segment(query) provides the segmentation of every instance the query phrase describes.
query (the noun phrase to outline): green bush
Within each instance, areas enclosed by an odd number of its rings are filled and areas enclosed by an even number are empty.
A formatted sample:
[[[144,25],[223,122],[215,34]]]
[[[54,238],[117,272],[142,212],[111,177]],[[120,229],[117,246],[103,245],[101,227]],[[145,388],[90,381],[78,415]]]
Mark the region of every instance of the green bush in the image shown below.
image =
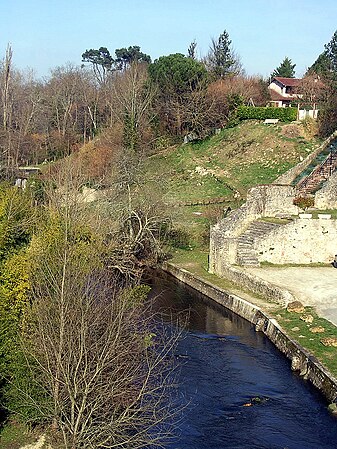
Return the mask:
[[[185,249],[189,249],[191,243],[191,239],[190,236],[186,230],[178,228],[175,228],[170,230],[167,235],[167,242],[170,246],[174,248]]]
[[[261,120],[270,119],[278,119],[283,122],[288,122],[293,121],[297,119],[297,109],[290,107],[283,108],[269,107],[239,106],[236,111],[237,112],[237,116],[240,120],[253,119]]]

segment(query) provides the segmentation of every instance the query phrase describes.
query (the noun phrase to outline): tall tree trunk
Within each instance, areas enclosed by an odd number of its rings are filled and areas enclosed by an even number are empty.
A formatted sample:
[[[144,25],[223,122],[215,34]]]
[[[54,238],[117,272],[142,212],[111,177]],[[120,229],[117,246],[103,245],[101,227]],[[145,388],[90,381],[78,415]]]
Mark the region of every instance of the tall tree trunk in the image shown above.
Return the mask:
[[[9,121],[10,115],[10,97],[9,93],[10,89],[11,69],[12,55],[13,53],[10,45],[8,45],[6,50],[6,54],[4,62],[3,81],[2,91],[3,113],[3,128],[6,132],[10,125]]]

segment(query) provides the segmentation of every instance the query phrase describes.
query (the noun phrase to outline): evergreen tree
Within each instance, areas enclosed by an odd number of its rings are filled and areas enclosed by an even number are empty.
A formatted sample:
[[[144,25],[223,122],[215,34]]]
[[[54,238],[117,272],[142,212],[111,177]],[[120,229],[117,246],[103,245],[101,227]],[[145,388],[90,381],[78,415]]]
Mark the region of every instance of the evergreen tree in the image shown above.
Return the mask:
[[[291,58],[285,57],[279,67],[277,67],[271,75],[272,78],[275,77],[295,78],[295,68],[296,64],[292,64]]]
[[[220,35],[218,39],[212,39],[210,50],[207,59],[207,61],[211,71],[215,74],[216,78],[222,78],[228,75],[235,73],[236,62],[231,46],[232,41],[230,40],[228,32],[226,30]]]
[[[151,63],[151,57],[148,55],[140,51],[140,46],[130,46],[127,48],[116,49],[115,52],[116,57],[115,61],[116,69],[123,70],[129,66],[134,62],[142,62]]]
[[[168,99],[168,97],[183,95],[197,89],[207,78],[207,73],[203,64],[179,53],[166,56],[162,56],[149,66],[149,75],[151,80],[157,84],[161,95]]]
[[[333,73],[337,75],[337,30],[332,37],[329,43],[325,45],[325,52],[324,52],[330,64],[330,69]]]
[[[104,84],[106,82],[108,73],[111,71],[114,63],[114,60],[111,55],[109,51],[106,47],[100,47],[98,50],[94,49],[86,50],[82,55],[82,62],[86,62],[91,63],[94,71],[95,76],[100,84]]]
[[[337,46],[337,30],[333,35],[329,43],[324,46],[324,51],[319,56],[312,66],[308,70],[308,74],[315,74],[322,78],[326,88],[326,100],[321,104],[319,117],[318,121],[319,125],[319,133],[323,136],[327,136],[336,130],[337,126]]]
[[[331,69],[331,65],[330,60],[326,52],[324,51],[325,52],[321,53],[311,67],[307,70],[307,75],[314,74],[325,77],[330,73]]]
[[[191,58],[195,60],[196,58],[196,50],[197,44],[195,40],[193,40],[189,46],[188,49],[187,53],[187,57]]]

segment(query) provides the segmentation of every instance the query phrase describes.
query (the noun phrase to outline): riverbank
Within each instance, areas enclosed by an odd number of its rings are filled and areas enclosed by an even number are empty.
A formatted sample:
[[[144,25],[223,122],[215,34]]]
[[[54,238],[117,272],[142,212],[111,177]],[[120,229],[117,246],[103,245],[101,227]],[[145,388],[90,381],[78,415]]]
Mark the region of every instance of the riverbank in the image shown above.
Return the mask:
[[[192,287],[246,319],[255,325],[257,331],[262,331],[291,361],[292,369],[298,371],[300,375],[307,379],[321,391],[329,402],[335,402],[337,398],[337,381],[336,377],[337,369],[335,361],[337,353],[337,347],[325,347],[321,342],[321,334],[309,332],[313,327],[303,320],[303,315],[288,312],[278,304],[246,290],[240,290],[239,286],[230,281],[222,279],[207,272],[207,253],[198,253],[186,255],[176,254],[173,261],[164,265],[163,269],[181,281]],[[337,328],[327,321],[317,315],[312,308],[305,310],[305,314],[310,314],[315,327],[323,328],[330,337],[337,336]]]
[[[337,270],[331,266],[325,267],[281,267],[272,266],[268,267],[261,267],[257,268],[249,267],[245,268],[246,272],[265,280],[281,288],[286,285],[287,290],[306,306],[314,307],[319,315],[330,321],[337,327],[337,295],[336,291],[337,281]]]

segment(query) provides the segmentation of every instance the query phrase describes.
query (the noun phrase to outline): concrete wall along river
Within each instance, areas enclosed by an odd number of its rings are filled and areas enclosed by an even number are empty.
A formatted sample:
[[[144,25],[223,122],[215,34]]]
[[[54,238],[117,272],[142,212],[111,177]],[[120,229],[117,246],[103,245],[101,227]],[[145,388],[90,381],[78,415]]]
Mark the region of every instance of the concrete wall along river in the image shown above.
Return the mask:
[[[257,306],[210,283],[171,263],[167,263],[163,265],[163,269],[177,279],[201,293],[255,325],[255,329],[262,332],[274,343],[276,347],[290,359],[292,364],[292,369],[298,371],[304,378],[308,380],[323,393],[329,402],[337,402],[337,379],[332,376],[317,360],[295,341],[290,338],[279,325],[276,320],[270,317]]]

